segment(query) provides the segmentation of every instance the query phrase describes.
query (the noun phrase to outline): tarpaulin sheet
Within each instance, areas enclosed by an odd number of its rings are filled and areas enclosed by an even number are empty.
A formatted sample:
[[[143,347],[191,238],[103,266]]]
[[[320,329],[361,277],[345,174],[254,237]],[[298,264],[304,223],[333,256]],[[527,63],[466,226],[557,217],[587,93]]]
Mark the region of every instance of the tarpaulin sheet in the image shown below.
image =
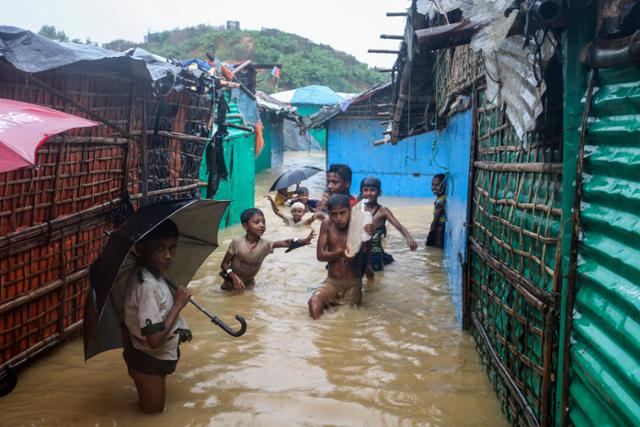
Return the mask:
[[[163,61],[163,58],[138,48],[131,50],[127,53],[117,52],[91,45],[61,42],[54,41],[30,31],[10,26],[0,26],[0,56],[16,68],[27,73],[37,73],[63,67],[73,66],[87,71],[104,72],[117,72],[136,77],[152,82],[168,77],[174,78],[183,73],[187,73],[197,77],[199,74],[191,73],[185,69]]]

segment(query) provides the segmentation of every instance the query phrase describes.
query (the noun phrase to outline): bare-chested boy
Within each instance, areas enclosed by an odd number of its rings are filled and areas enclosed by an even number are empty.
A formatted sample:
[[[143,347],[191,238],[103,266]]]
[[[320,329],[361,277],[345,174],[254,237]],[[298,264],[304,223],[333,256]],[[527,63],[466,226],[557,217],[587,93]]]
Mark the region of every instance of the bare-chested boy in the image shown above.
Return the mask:
[[[330,217],[322,223],[319,234],[317,248],[317,261],[328,262],[328,276],[324,282],[313,294],[308,302],[310,316],[315,319],[319,318],[325,309],[333,305],[359,305],[362,297],[362,276],[360,256],[352,257],[347,256],[347,237],[350,220],[350,207],[349,198],[343,194],[334,194],[328,198],[327,205]]]
[[[384,270],[384,265],[393,262],[393,257],[385,253],[382,244],[383,237],[386,237],[386,221],[388,220],[404,237],[411,251],[416,250],[417,244],[408,231],[395,217],[389,208],[381,206],[378,202],[378,198],[381,193],[381,184],[380,180],[374,177],[366,177],[361,184],[361,194],[364,201],[365,199],[365,209],[372,213],[372,223],[364,227],[365,231],[372,235],[371,241],[371,250],[370,265],[374,271],[379,271]]]

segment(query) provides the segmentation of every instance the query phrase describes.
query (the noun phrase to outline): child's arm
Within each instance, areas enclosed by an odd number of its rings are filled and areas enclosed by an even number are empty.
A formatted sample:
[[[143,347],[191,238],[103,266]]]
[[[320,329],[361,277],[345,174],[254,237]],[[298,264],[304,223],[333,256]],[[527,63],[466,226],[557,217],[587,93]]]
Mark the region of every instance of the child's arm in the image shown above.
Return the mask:
[[[245,285],[240,277],[233,271],[227,275],[231,279],[234,290],[240,290],[245,289]],[[234,255],[232,251],[228,250],[225,255],[221,263],[220,267],[223,272],[231,268],[232,260],[233,262]]]
[[[285,239],[287,240],[276,241],[272,243],[273,248],[287,248],[293,243],[294,239]],[[309,245],[316,233],[312,230],[306,238],[302,239],[298,239],[298,244],[299,242],[302,246]]]
[[[191,297],[190,291],[185,287],[180,286],[176,287],[174,303],[164,319],[165,328],[161,331],[158,331],[146,336],[147,344],[153,349],[158,348],[174,330],[173,327],[177,319],[179,314],[186,305]]]
[[[392,213],[388,208],[383,208],[385,217],[404,237],[411,251],[417,250],[417,244],[408,231],[395,217]]]
[[[312,223],[317,219],[321,220],[325,217],[319,212],[317,212],[315,213],[305,220],[302,222],[306,225],[310,225]]]
[[[271,196],[270,195],[266,195],[265,198],[269,200],[273,211],[277,216],[283,219],[286,219],[284,215],[280,212],[275,202]]]
[[[337,260],[342,258],[347,257],[347,248],[340,248],[330,252],[327,248],[328,244],[328,229],[329,225],[326,221],[321,224],[320,233],[318,239],[316,255],[317,255],[317,260],[323,262],[329,262]]]

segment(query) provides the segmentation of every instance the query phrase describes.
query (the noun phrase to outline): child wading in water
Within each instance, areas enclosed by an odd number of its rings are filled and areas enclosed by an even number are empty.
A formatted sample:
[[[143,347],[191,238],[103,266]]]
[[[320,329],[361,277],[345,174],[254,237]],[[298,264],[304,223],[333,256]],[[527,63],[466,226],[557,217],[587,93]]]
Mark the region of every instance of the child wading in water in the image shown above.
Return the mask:
[[[381,193],[381,183],[379,179],[372,177],[368,177],[363,180],[361,184],[361,192],[363,200],[365,200],[365,210],[371,212],[373,222],[365,227],[365,231],[373,236],[370,241],[371,249],[370,265],[374,271],[380,271],[384,269],[384,265],[389,264],[394,261],[392,256],[385,253],[382,244],[382,239],[387,235],[386,224],[387,220],[403,235],[411,251],[416,250],[417,244],[412,237],[406,228],[402,226],[389,209],[380,205],[377,200]]]
[[[255,287],[255,277],[267,255],[272,253],[274,248],[287,248],[294,249],[301,246],[309,245],[314,236],[313,230],[305,239],[290,239],[272,242],[261,237],[267,228],[263,212],[255,207],[242,212],[241,217],[242,226],[246,232],[245,236],[234,238],[231,243],[221,263],[222,274],[225,279],[221,287],[224,290],[242,290]]]
[[[176,224],[169,220],[165,220],[154,229],[136,245],[136,251],[139,256],[139,264],[132,272],[128,279],[124,292],[123,357],[127,365],[129,374],[134,381],[138,395],[140,411],[147,413],[158,413],[163,411],[165,405],[166,375],[174,373],[180,354],[178,347],[180,343],[191,339],[191,333],[180,314],[192,295],[185,287],[178,287],[173,295],[170,285],[162,275],[170,269],[175,252],[179,233]]]
[[[362,276],[360,255],[350,258],[347,253],[347,238],[350,219],[350,207],[349,198],[343,194],[334,194],[327,200],[327,207],[329,211],[329,219],[323,222],[320,229],[317,248],[317,261],[328,262],[328,276],[324,282],[313,294],[308,302],[310,316],[315,319],[319,318],[325,309],[333,305],[359,305],[362,297]]]
[[[293,198],[288,201],[291,206],[292,204],[298,202],[302,203],[305,207],[305,211],[311,212],[315,212],[318,207],[320,200],[316,199],[309,199],[309,191],[307,187],[302,186],[297,189]]]
[[[436,198],[434,202],[434,210],[433,219],[426,241],[426,246],[431,246],[440,248],[444,248],[444,239],[446,220],[446,189],[445,174],[438,174],[433,177],[431,188]]]
[[[282,219],[286,226],[294,226],[309,225],[315,220],[322,217],[322,214],[313,214],[309,217],[303,220],[304,215],[306,210],[304,204],[300,202],[296,202],[291,205],[291,209],[289,214],[281,212],[272,197],[268,195],[264,197],[270,201],[273,212]]]

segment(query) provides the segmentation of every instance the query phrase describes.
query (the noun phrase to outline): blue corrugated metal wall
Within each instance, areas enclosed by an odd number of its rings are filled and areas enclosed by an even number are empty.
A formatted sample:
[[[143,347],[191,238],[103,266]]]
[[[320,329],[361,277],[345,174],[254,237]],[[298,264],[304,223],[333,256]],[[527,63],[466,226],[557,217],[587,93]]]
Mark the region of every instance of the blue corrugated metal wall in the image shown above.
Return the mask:
[[[432,197],[431,182],[433,175],[444,171],[448,163],[450,138],[447,131],[437,134],[438,143],[434,161],[432,145],[437,133],[432,132],[403,140],[396,145],[387,144],[377,147],[372,147],[373,141],[381,139],[384,129],[377,120],[335,118],[328,123],[327,164],[342,163],[349,165],[353,169],[352,194],[358,194],[360,180],[368,176],[376,176],[382,181],[382,190],[385,195],[412,197]]]
[[[456,310],[456,317],[460,323],[462,319],[462,266],[459,261],[466,262],[467,227],[465,225],[467,221],[469,186],[469,169],[471,142],[471,131],[473,119],[472,110],[459,113],[450,118],[444,131],[438,135],[438,139],[447,139],[448,154],[447,163],[449,170],[447,193],[447,224],[445,242],[445,258],[450,290]]]

